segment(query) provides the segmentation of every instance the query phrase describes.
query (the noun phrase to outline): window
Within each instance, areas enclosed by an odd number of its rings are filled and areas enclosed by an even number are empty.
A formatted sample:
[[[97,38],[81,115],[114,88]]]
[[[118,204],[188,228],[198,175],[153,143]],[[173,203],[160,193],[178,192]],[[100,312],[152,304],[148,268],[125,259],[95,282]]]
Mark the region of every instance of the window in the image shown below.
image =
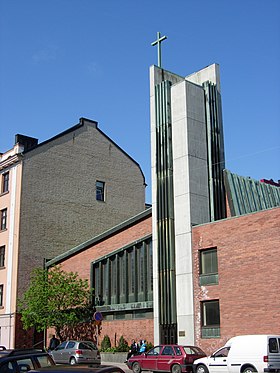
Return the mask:
[[[219,301],[217,300],[212,300],[214,301],[210,301],[202,302],[201,310],[202,316],[201,314],[202,326],[202,338],[216,338],[220,336],[220,318]]]
[[[277,340],[277,338],[269,338],[269,352],[272,353],[278,353],[279,351]],[[280,345],[280,341],[279,339],[279,343]]]
[[[65,341],[61,343],[57,348],[57,350],[60,350],[65,349],[67,342],[68,341]]]
[[[176,346],[174,346],[174,349],[177,356],[181,356],[182,354],[180,347]]]
[[[161,347],[163,346],[157,346],[155,347],[148,352],[147,355],[159,355],[160,353]]]
[[[5,193],[9,191],[9,172],[7,172],[3,174],[2,177],[2,193]]]
[[[214,359],[215,358],[220,358],[218,357],[222,358],[227,357],[230,349],[230,347],[224,347],[220,349],[213,354]]]
[[[0,268],[5,266],[5,246],[1,246],[0,249]]]
[[[25,358],[23,359],[19,359],[17,360],[18,370],[15,370],[13,371],[26,372],[32,369],[35,369],[35,367],[33,363],[31,358]]]
[[[0,285],[0,307],[4,306],[3,305],[3,293],[4,285]]]
[[[201,250],[200,253],[200,278],[199,276],[200,285],[207,285],[218,284],[218,267],[217,252],[217,248],[212,248],[210,249]]]
[[[96,181],[96,200],[101,201],[105,201],[105,182],[100,181]]]
[[[7,209],[3,209],[2,211],[1,209],[1,217],[0,226],[0,230],[5,230],[7,227]]]
[[[174,351],[172,347],[173,346],[165,346],[162,352],[162,355],[174,355]]]
[[[119,304],[123,304],[137,302],[145,302],[152,301],[152,286],[149,280],[152,270],[152,238],[150,237],[140,242],[132,243],[115,252],[100,258],[95,262],[93,262],[91,267],[92,275],[92,286],[95,290],[95,303],[97,306]],[[149,272],[149,277],[146,276]],[[148,255],[149,260],[146,259]]]
[[[40,367],[43,367],[52,366],[52,364],[49,358],[47,357],[49,356],[37,356],[37,360],[39,361]]]

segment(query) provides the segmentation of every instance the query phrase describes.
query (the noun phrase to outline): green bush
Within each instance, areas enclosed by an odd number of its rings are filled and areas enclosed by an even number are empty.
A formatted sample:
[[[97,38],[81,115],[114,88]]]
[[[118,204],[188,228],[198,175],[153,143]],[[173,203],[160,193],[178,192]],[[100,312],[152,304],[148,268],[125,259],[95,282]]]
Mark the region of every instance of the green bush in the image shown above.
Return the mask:
[[[111,343],[110,339],[108,335],[105,335],[101,343],[101,351],[106,352],[112,352],[107,350],[111,349]]]
[[[118,346],[117,349],[118,352],[128,352],[129,350],[128,342],[125,340],[123,336],[121,336],[119,340]]]
[[[154,347],[154,346],[151,342],[147,342],[147,346],[146,351],[148,351]]]

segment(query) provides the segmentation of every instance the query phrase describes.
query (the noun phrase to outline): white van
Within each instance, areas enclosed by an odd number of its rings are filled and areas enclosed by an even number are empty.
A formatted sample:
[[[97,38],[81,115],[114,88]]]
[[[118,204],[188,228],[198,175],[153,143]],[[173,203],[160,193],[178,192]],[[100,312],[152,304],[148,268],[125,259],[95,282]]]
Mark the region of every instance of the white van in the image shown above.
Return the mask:
[[[193,362],[193,371],[196,373],[241,373],[264,372],[280,372],[280,335],[244,335],[231,338],[224,346],[208,357],[198,359]]]

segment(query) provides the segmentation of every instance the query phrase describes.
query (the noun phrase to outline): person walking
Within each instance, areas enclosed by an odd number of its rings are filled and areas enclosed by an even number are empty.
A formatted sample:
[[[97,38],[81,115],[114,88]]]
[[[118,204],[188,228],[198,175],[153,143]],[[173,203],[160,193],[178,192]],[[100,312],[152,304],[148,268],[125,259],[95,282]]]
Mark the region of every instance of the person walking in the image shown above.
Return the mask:
[[[55,337],[55,335],[52,335],[52,338],[50,339],[49,350],[51,350],[51,351],[55,349],[60,343],[58,339],[58,338]]]
[[[125,362],[126,363],[130,357],[137,354],[137,344],[134,339],[133,341],[132,339],[132,341],[129,351],[127,355],[127,358]]]

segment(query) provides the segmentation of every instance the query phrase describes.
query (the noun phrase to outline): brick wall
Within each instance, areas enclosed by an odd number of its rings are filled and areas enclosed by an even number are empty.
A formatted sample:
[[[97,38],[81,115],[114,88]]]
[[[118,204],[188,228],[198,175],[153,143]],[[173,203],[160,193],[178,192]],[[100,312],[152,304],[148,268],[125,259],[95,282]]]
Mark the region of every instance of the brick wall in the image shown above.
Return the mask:
[[[280,306],[280,301],[278,285],[279,277],[280,231],[279,227],[280,215],[280,208],[276,208],[199,226],[193,228],[193,250],[194,284],[195,334],[196,344],[209,353],[221,346],[232,336],[243,334],[280,334],[279,314]],[[221,337],[216,339],[201,339],[200,301],[219,299],[220,305],[220,315]],[[199,286],[199,250],[217,246],[219,284],[210,286]]]
[[[92,125],[85,125],[45,143],[24,155],[22,189],[20,227],[19,286],[18,292],[20,296],[29,281],[31,268],[43,266],[43,257],[50,259],[143,211],[145,207],[145,193],[144,178],[139,166],[111,141]],[[106,203],[96,200],[95,180],[104,181],[106,186]]]
[[[71,271],[78,272],[81,278],[85,278],[90,279],[90,266],[91,262],[107,254],[109,254],[113,251],[121,248],[136,240],[151,234],[152,224],[152,219],[151,214],[149,216],[142,220],[122,230],[116,234],[112,235],[105,239],[99,242],[94,245],[88,247],[83,251],[79,253],[74,256],[69,258],[61,263],[62,269],[66,271]]]
[[[91,262],[103,256],[123,247],[136,240],[151,234],[152,226],[152,218],[151,213],[149,215],[111,236],[89,247],[83,251],[63,261],[61,264],[62,270],[69,271],[78,272],[80,277],[86,279],[90,280],[90,268]],[[102,321],[102,327],[98,342],[99,346],[105,335],[109,335],[112,346],[115,346],[115,340],[117,344],[122,335],[129,344],[132,339],[145,339],[149,342],[153,343],[154,335],[153,317],[148,319],[119,320],[107,321]]]
[[[137,341],[145,339],[149,343],[154,343],[154,330],[153,319],[141,319],[137,320],[122,320],[106,321],[102,323],[102,328],[101,333],[98,344],[100,345],[105,335],[108,335],[110,338],[112,348],[113,347],[117,346],[121,336],[125,336],[124,337],[130,346],[132,338]]]

